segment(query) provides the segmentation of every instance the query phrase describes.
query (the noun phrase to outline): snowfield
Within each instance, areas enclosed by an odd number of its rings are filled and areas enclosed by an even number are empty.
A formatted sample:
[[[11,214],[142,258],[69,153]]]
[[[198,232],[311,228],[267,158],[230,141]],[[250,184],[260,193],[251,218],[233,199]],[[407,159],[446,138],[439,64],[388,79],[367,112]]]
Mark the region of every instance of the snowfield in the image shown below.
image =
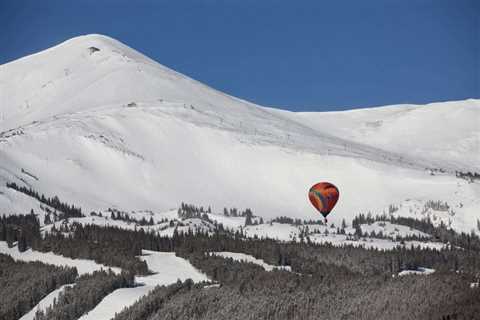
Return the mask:
[[[142,250],[143,255],[139,258],[147,262],[148,269],[156,273],[154,275],[138,277],[135,278],[139,286],[134,288],[128,288],[118,289],[107,296],[92,310],[87,314],[83,315],[79,320],[109,320],[124,308],[133,304],[143,296],[147,294],[158,285],[167,285],[172,284],[179,280],[183,281],[189,278],[195,282],[208,281],[208,277],[196,269],[186,260],[180,257],[176,257],[174,252],[159,252],[146,250]]]
[[[447,249],[448,245],[440,242],[422,241],[393,241],[388,239],[384,239],[368,237],[363,237],[357,240],[351,240],[345,235],[332,234],[330,235],[315,234],[310,236],[310,240],[315,243],[321,244],[324,243],[329,243],[335,246],[339,246],[350,245],[358,247],[362,247],[367,249],[390,250],[394,249],[397,247],[403,247],[407,249],[415,248],[419,247],[423,249],[431,249],[440,250]]]
[[[406,226],[391,223],[387,221],[378,221],[371,224],[364,224],[360,225],[362,232],[370,234],[373,232],[378,235],[380,232],[384,235],[392,238],[405,237],[410,237],[415,236],[421,238],[431,238],[431,235],[425,233],[411,228]]]
[[[401,204],[410,199],[422,205],[409,215],[426,216],[421,206],[431,199],[449,202],[455,215],[439,218],[451,220],[451,226],[460,231],[471,232],[480,216],[480,183],[455,177],[455,171],[480,171],[480,102],[475,100],[431,104],[424,106],[405,105],[340,112],[296,113],[262,107],[222,93],[163,66],[115,40],[101,35],[89,35],[74,38],[49,49],[0,66],[0,213],[17,214],[38,208],[38,203],[5,187],[6,181],[33,188],[49,197],[56,195],[63,201],[80,206],[86,213],[114,208],[128,212],[164,212],[178,207],[181,202],[210,205],[218,213],[225,207],[251,208],[256,215],[266,219],[281,216],[315,220],[318,216],[306,197],[307,191],[317,181],[331,181],[340,189],[340,199],[329,220],[339,225],[343,217],[349,222],[359,212],[379,214],[391,204]]]
[[[367,248],[368,249],[391,250],[399,246],[409,249],[413,247],[427,248],[439,250],[445,249],[449,246],[440,242],[426,241],[405,241],[376,238],[374,237],[362,237],[353,241],[354,230],[350,228],[345,229],[347,234],[337,234],[336,229],[329,226],[321,225],[302,225],[298,226],[286,224],[274,223],[270,224],[265,224],[243,227],[243,230],[248,237],[269,238],[281,241],[302,241],[300,237],[301,230],[308,226],[309,233],[308,236],[311,242],[320,244],[325,243],[329,243],[335,246],[340,246],[349,245]],[[376,223],[370,225],[362,225],[362,231],[373,230],[379,231],[383,230],[384,235],[391,235],[386,231],[392,231],[391,238],[406,236],[415,235],[430,239],[431,236],[422,232],[402,225],[392,224],[384,221],[385,227],[380,226]],[[303,241],[308,241],[305,237]]]
[[[265,263],[263,259],[258,259],[250,255],[242,253],[226,252],[212,252],[212,255],[219,256],[225,258],[230,258],[236,261],[242,262],[253,263],[258,265],[262,267],[267,271],[271,271],[275,269],[288,271],[292,271],[290,266],[276,266]]]
[[[398,273],[398,276],[415,275],[426,275],[434,273],[435,271],[434,269],[426,268],[419,268],[416,270],[405,270]]]
[[[121,273],[120,269],[116,267],[111,267],[100,264],[92,260],[78,259],[73,259],[49,252],[45,253],[29,249],[24,252],[19,252],[17,247],[8,248],[6,241],[0,241],[0,253],[10,255],[14,259],[20,261],[38,261],[46,264],[50,264],[58,266],[65,266],[77,268],[78,274],[81,275],[94,272],[95,271],[112,269],[111,270],[116,273]]]

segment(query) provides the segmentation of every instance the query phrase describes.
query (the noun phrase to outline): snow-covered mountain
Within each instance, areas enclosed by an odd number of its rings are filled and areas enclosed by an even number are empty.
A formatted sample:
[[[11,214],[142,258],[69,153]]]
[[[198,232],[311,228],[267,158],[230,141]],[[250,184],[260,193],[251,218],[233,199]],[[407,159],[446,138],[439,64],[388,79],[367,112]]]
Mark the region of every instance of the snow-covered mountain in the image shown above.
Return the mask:
[[[319,218],[307,199],[307,189],[317,181],[329,180],[340,188],[340,200],[330,218],[335,222],[345,218],[349,220],[358,212],[380,213],[391,204],[402,205],[400,212],[406,215],[425,215],[423,204],[428,200],[449,202],[451,211],[436,213],[460,230],[471,231],[480,217],[480,183],[457,178],[454,171],[480,172],[480,102],[475,100],[432,104],[425,106],[396,106],[329,113],[295,113],[262,107],[222,93],[165,67],[113,39],[98,34],[74,38],[47,50],[0,66],[0,213],[25,212],[38,205],[32,198],[5,187],[6,181],[29,186],[48,196],[58,195],[62,200],[79,205],[88,210],[104,210],[110,206],[124,210],[151,210],[158,212],[177,207],[182,201],[202,205],[212,205],[218,212],[223,207],[253,208],[254,214],[268,218],[282,215],[308,219]]]

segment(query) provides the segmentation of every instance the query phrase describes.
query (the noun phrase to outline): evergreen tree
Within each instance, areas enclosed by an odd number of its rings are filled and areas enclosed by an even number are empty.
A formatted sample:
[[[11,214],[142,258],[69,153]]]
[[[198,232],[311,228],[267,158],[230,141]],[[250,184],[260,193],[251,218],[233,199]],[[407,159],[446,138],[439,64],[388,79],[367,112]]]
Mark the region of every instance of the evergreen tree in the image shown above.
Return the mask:
[[[50,215],[50,213],[49,213],[45,215],[44,220],[44,224],[47,225],[52,223]]]
[[[246,213],[245,226],[249,226],[253,224],[252,221],[252,213],[251,211],[247,211]]]
[[[27,245],[26,238],[24,232],[21,232],[17,243],[18,243],[17,247],[19,252],[23,252],[27,250]]]

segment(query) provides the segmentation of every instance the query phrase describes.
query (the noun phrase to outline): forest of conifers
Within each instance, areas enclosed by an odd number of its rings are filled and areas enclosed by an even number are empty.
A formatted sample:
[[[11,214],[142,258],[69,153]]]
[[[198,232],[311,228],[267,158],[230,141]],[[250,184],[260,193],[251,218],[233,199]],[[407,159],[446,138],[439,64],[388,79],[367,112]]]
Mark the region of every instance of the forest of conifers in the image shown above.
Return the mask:
[[[45,252],[51,251],[67,257],[90,259],[106,265],[120,267],[124,272],[118,275],[105,271],[78,277],[75,269],[53,267],[39,263],[16,262],[7,256],[0,255],[0,297],[7,297],[0,302],[0,319],[12,320],[29,311],[41,298],[65,283],[77,283],[62,295],[53,307],[36,315],[36,320],[53,319],[64,320],[77,319],[84,313],[90,310],[104,297],[117,288],[134,286],[133,275],[146,274],[150,272],[146,263],[137,258],[143,249],[158,251],[173,251],[179,256],[187,259],[218,285],[213,287],[210,283],[195,284],[189,280],[164,287],[159,287],[136,303],[116,316],[115,320],[128,319],[302,319],[474,319],[480,317],[480,290],[469,285],[480,280],[480,239],[473,234],[459,234],[442,226],[436,227],[424,221],[404,220],[404,224],[414,224],[416,228],[426,229],[438,238],[450,243],[449,249],[440,250],[401,247],[386,251],[350,246],[339,247],[328,244],[315,244],[307,240],[300,242],[280,242],[269,239],[246,238],[243,234],[226,230],[220,226],[213,231],[192,230],[186,233],[174,232],[173,237],[160,236],[158,233],[92,225],[70,224],[42,235],[38,217],[33,213],[0,218],[0,240],[18,244],[18,250],[32,249]],[[289,265],[293,270],[268,272],[259,266],[208,255],[216,250],[246,253],[274,265]],[[436,273],[426,276],[396,276],[401,270],[415,270],[418,266],[436,269]],[[366,218],[358,215],[354,223],[363,223]]]

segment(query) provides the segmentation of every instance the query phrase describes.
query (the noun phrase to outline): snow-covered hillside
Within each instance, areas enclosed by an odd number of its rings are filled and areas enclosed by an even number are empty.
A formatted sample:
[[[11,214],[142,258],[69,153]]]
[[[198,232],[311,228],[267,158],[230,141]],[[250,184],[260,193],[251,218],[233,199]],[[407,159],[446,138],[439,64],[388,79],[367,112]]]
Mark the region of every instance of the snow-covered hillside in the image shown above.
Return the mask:
[[[437,160],[443,169],[448,168],[456,168],[461,171],[480,172],[480,104],[478,100],[469,99],[464,101],[433,103],[424,106],[414,105],[401,105],[341,112],[307,113],[294,113],[290,115],[299,121],[314,128],[319,128],[323,131],[327,131],[334,135],[343,137],[350,140],[374,146],[410,157]]]
[[[319,218],[307,199],[307,189],[316,182],[326,180],[338,185],[341,198],[329,220],[339,223],[343,217],[348,221],[359,212],[380,213],[391,204],[399,205],[412,200],[424,203],[429,200],[448,202],[455,212],[451,225],[459,230],[471,231],[480,217],[480,184],[455,177],[454,171],[479,171],[480,105],[474,100],[419,106],[401,106],[345,112],[298,114],[264,108],[219,92],[167,68],[113,39],[97,34],[72,39],[42,52],[0,66],[0,212],[11,214],[39,208],[38,202],[5,187],[7,181],[30,187],[48,196],[58,195],[63,201],[82,206],[84,212],[105,210],[110,207],[125,210],[164,212],[177,207],[183,201],[200,205],[212,205],[218,212],[224,207],[252,208],[255,215],[269,218],[283,215],[308,219]]]
[[[250,255],[242,253],[230,252],[215,252],[211,255],[222,257],[228,259],[234,259],[232,260],[237,261],[256,264],[260,266],[266,270],[266,271],[281,270],[291,271],[291,267],[289,266],[275,266],[265,263],[262,259],[258,259]]]
[[[74,259],[55,254],[51,252],[43,253],[45,252],[34,251],[30,248],[24,252],[20,252],[16,246],[9,249],[7,242],[0,241],[0,253],[10,255],[14,259],[20,261],[38,261],[46,264],[50,264],[60,266],[77,267],[78,274],[82,275],[101,270],[110,270],[116,273],[121,273],[120,269],[116,267],[107,266],[97,263],[92,260],[78,259]]]
[[[133,288],[124,288],[116,290],[104,298],[93,310],[82,316],[79,320],[107,320],[111,319],[124,308],[130,306],[143,296],[147,294],[157,286],[172,284],[179,280],[184,281],[189,278],[195,282],[209,281],[207,276],[193,267],[188,261],[180,257],[176,257],[174,252],[159,252],[143,250],[140,258],[148,264],[149,270],[153,271],[155,274],[148,276],[136,277],[136,282],[140,285]]]

